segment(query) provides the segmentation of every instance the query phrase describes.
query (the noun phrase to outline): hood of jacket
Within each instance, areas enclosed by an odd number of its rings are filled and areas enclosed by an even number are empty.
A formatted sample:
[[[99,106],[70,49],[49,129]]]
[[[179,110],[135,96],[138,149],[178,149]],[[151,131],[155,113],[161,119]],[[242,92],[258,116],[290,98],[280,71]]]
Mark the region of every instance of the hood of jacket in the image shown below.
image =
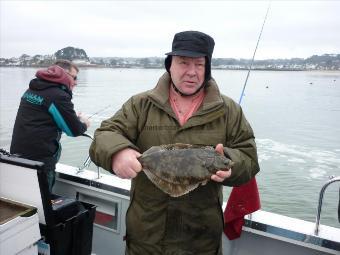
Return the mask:
[[[65,86],[70,90],[72,91],[72,90],[75,85],[71,77],[64,69],[59,66],[55,65],[54,65],[44,69],[38,70],[36,73],[36,77],[43,80],[53,83],[61,84]]]
[[[54,65],[46,69],[42,69],[37,71],[36,76],[37,78],[31,80],[29,86],[30,89],[35,90],[43,90],[55,87],[57,87],[63,90],[72,96],[72,91],[70,87],[71,87],[72,82],[64,69],[58,66]]]

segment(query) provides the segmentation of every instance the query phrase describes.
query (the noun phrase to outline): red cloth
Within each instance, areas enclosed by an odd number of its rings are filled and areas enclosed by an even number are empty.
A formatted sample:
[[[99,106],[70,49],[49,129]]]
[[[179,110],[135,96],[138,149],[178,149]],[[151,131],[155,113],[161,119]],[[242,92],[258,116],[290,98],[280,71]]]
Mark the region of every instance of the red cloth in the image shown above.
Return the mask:
[[[242,229],[244,222],[244,216],[253,212],[260,209],[260,199],[257,184],[255,177],[247,183],[238,187],[233,187],[232,191],[229,197],[224,213],[225,224],[224,228],[224,232],[230,241],[240,237]]]
[[[75,84],[72,77],[69,75],[67,73],[64,69],[59,66],[55,65],[52,65],[46,69],[42,69],[37,71],[36,76],[38,78],[52,82],[53,82],[65,85],[66,86],[72,91],[73,88]]]

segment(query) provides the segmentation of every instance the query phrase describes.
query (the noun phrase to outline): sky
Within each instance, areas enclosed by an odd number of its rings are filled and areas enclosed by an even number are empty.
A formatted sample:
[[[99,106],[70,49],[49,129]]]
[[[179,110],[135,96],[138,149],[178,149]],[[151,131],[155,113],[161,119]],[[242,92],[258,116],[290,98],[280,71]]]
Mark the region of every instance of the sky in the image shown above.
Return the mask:
[[[61,49],[68,46],[84,49],[89,57],[164,57],[164,53],[171,51],[171,45],[174,34],[181,31],[190,30],[196,30],[204,32],[212,36],[215,42],[214,58],[251,58],[263,24],[269,1],[134,1],[79,1],[61,1],[57,0],[33,1],[0,0],[0,57],[7,58],[20,56],[25,53],[31,56],[52,54]],[[296,57],[305,58],[315,55],[330,54],[340,54],[340,1],[278,1],[272,0],[270,4],[270,8],[256,54],[255,59],[290,58]]]

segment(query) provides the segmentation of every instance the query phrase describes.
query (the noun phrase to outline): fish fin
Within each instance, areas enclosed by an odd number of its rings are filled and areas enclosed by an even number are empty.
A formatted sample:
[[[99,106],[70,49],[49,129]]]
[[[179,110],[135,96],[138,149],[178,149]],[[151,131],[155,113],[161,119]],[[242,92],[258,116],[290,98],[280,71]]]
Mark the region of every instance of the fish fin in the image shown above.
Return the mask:
[[[208,180],[205,180],[201,182],[202,187],[203,186],[207,184]]]
[[[166,193],[173,197],[178,197],[186,194],[190,192],[198,187],[200,183],[196,183],[187,185],[177,184],[171,183],[165,180],[160,179],[160,178],[155,175],[150,171],[146,169],[143,169],[145,174],[152,183],[161,190],[165,193]]]
[[[195,183],[197,184],[188,185],[184,185],[174,184],[172,186],[171,193],[167,193],[171,196],[174,197],[178,197],[186,194],[192,191],[198,187],[199,185],[199,183]]]
[[[167,150],[183,149],[193,148],[192,147],[192,145],[190,144],[178,143],[174,143],[176,144],[171,144],[159,146]]]
[[[157,181],[159,178],[150,171],[147,169],[143,169],[144,173],[145,173],[149,180],[157,186]]]

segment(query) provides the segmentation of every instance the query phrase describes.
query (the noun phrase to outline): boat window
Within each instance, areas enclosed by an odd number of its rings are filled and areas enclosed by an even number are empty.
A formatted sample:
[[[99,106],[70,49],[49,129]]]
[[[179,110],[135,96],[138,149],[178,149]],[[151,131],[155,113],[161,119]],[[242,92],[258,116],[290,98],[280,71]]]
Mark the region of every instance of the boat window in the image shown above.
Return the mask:
[[[106,213],[102,212],[97,209],[94,222],[96,224],[104,227],[109,229],[117,231],[117,222],[118,222],[117,218],[117,214],[113,215]],[[116,208],[117,210],[117,207]]]
[[[90,195],[78,192],[79,198],[79,200],[93,204],[97,206],[96,213],[94,221],[94,224],[104,229],[119,233],[120,231],[120,217],[121,205],[121,201],[112,199],[106,199],[97,197],[99,196],[94,197]]]

